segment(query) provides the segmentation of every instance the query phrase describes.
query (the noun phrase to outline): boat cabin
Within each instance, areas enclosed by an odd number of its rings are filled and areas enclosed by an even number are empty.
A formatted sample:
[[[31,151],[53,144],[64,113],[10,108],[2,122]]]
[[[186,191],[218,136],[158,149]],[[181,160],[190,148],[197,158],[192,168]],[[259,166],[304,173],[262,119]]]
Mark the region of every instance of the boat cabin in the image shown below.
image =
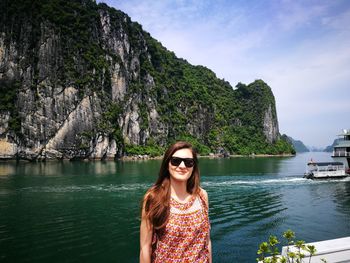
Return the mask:
[[[349,168],[350,166],[350,129],[344,129],[342,134],[338,135],[340,137],[334,147],[332,157],[334,161],[339,161],[344,163],[345,164],[345,168]]]

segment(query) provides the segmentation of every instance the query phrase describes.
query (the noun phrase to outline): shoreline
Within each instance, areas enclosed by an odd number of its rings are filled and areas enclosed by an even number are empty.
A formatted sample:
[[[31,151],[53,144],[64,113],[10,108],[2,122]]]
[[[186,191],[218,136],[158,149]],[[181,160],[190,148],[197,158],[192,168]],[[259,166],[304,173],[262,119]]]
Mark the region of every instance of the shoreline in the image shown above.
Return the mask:
[[[72,160],[68,159],[56,159],[32,160],[12,158],[0,158],[0,163],[13,162],[52,162],[73,161],[71,162],[78,161],[88,162],[105,161],[137,161],[158,160],[162,160],[163,156],[159,156],[137,155],[131,156],[123,156],[119,158],[92,159],[76,159]],[[198,159],[204,158],[211,159],[219,159],[242,158],[253,158],[282,157],[293,157],[297,154],[279,154],[275,155],[269,154],[259,154],[241,155],[237,155],[239,154],[225,156],[221,154],[212,154],[210,155],[198,155]]]
[[[241,155],[237,155],[239,154],[233,155],[224,156],[221,154],[214,154],[210,155],[198,155],[198,159],[204,158],[213,159],[220,159],[241,158],[256,158],[277,157],[293,157],[297,155],[295,154],[279,154],[275,155],[269,154],[261,154]],[[120,161],[128,161],[147,160],[160,160],[164,157],[162,156],[157,156],[153,157],[145,155],[141,155],[137,156],[124,156],[118,159],[115,160]]]

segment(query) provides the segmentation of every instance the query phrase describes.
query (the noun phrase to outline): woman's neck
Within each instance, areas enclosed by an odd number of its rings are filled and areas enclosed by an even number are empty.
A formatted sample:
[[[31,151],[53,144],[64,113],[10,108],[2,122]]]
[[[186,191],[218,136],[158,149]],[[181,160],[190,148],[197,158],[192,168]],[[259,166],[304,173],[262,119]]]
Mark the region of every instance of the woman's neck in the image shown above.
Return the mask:
[[[171,196],[175,198],[179,201],[183,202],[187,200],[191,195],[191,194],[187,192],[187,186],[186,182],[179,182],[174,180],[170,180],[170,184]]]

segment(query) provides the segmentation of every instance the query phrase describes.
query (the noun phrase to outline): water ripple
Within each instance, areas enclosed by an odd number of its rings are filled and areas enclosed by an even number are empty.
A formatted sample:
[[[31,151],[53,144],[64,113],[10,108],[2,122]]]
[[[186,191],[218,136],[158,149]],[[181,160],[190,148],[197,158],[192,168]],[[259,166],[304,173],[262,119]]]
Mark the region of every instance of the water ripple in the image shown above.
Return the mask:
[[[79,186],[75,185],[63,186],[55,186],[29,187],[21,188],[20,191],[27,192],[35,192],[56,193],[62,193],[90,191],[114,192],[144,190],[150,187],[150,185],[148,184],[119,184],[115,185],[111,184],[109,185],[101,184],[99,185],[83,185]]]

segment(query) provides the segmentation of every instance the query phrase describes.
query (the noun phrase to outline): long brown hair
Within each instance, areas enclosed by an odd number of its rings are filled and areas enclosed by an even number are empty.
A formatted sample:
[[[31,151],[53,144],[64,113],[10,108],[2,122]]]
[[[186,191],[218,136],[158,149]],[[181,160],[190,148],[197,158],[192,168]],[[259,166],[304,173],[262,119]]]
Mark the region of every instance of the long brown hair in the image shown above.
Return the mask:
[[[199,185],[200,181],[200,174],[199,172],[197,155],[191,144],[187,142],[180,141],[171,145],[167,150],[164,155],[160,169],[157,181],[147,192],[144,197],[142,206],[144,210],[146,216],[156,231],[165,227],[170,211],[170,174],[168,168],[170,159],[177,150],[184,149],[189,149],[192,151],[194,162],[195,163],[193,169],[192,174],[187,181],[187,191],[191,194],[199,194],[200,189]]]

